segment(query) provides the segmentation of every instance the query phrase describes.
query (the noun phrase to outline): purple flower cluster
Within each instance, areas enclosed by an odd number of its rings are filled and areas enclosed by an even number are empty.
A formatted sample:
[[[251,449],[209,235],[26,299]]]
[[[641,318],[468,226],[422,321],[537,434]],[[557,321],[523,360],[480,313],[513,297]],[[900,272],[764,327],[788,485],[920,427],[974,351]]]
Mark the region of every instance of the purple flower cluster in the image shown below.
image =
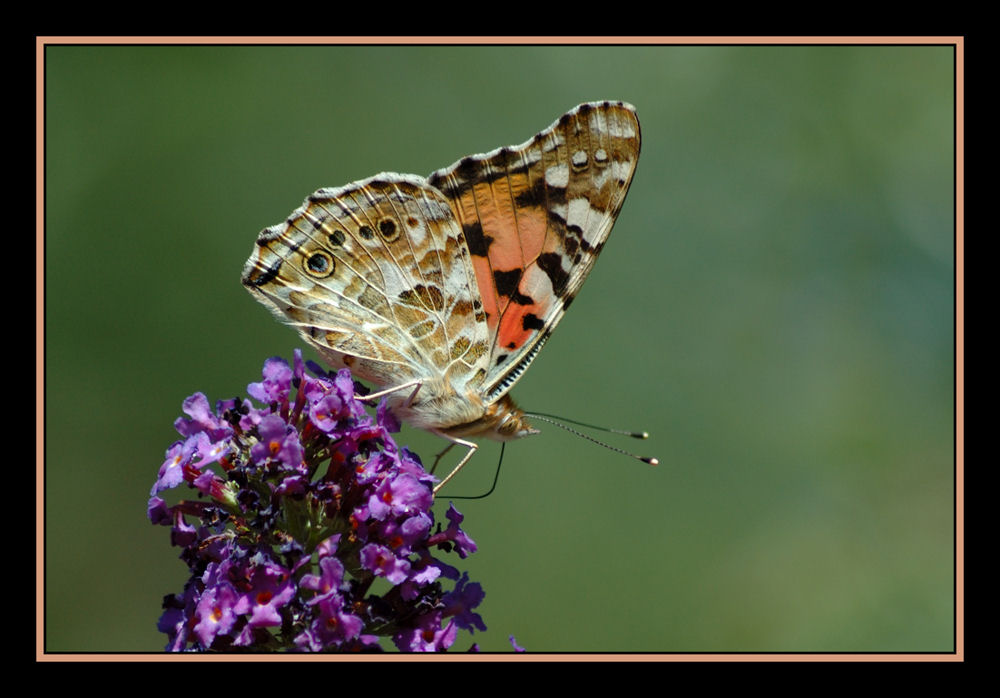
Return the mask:
[[[182,594],[167,595],[158,628],[169,636],[168,651],[380,651],[379,637],[388,637],[402,651],[442,651],[453,645],[458,630],[486,630],[475,609],[485,596],[480,585],[432,555],[432,550],[457,553],[461,559],[476,551],[476,545],[461,529],[462,515],[450,506],[447,527],[434,523],[432,482],[416,455],[396,445],[391,436],[400,426],[382,401],[373,420],[355,397],[356,387],[347,369],[331,375],[310,362],[310,376],[298,350],[292,366],[279,357],[265,361],[262,381],[248,385],[248,394],[265,407],[257,408],[248,400],[220,400],[213,411],[201,393],[188,397],[175,427],[183,437],[169,448],[148,502],[148,516],[153,523],[171,527],[171,540],[192,572]],[[170,506],[158,495],[183,483],[199,491],[200,497]]]

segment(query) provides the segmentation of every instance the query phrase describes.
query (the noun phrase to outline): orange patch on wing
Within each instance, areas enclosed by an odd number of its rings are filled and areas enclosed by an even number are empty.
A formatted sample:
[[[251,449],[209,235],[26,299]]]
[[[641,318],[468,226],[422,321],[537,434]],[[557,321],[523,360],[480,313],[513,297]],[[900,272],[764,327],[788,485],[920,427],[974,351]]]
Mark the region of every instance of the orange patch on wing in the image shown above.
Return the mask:
[[[489,182],[476,183],[461,199],[460,206],[463,211],[474,210],[478,217],[484,236],[490,243],[487,251],[488,261],[474,255],[472,259],[485,309],[488,314],[488,327],[496,346],[505,351],[517,351],[537,333],[537,329],[524,329],[524,318],[528,315],[543,317],[546,303],[527,305],[513,302],[510,296],[502,296],[498,293],[494,272],[529,268],[544,250],[547,237],[548,214],[543,206],[522,206],[515,210],[514,201],[530,188],[530,179],[525,173],[515,174]]]
[[[523,268],[525,262],[521,249],[510,190],[505,180],[498,180],[491,183],[479,183],[472,188],[476,207],[484,234],[494,239],[489,249],[489,256],[493,269],[504,269]]]
[[[504,314],[498,331],[496,345],[502,349],[513,351],[521,347],[534,334],[536,330],[525,330],[523,324],[523,317],[533,311],[533,306],[522,306],[515,304],[510,304]]]
[[[487,325],[491,336],[495,334],[496,328],[499,320],[498,297],[489,260],[483,256],[471,255],[471,260],[475,271],[476,279],[483,305],[482,309],[487,315]]]
[[[548,222],[547,212],[541,207],[521,208],[517,215],[517,231],[520,239],[522,252],[525,260],[529,263],[533,262],[542,252],[546,237]]]
[[[523,329],[523,317],[532,312],[531,308],[510,302],[509,296],[501,297],[496,288],[494,272],[523,269],[533,263],[544,248],[548,222],[548,215],[544,208],[538,206],[518,208],[515,213],[514,200],[518,195],[529,188],[528,176],[521,174],[486,182],[477,183],[458,200],[458,208],[465,215],[472,214],[478,218],[485,239],[489,241],[487,253],[488,259],[473,254],[472,261],[476,275],[484,310],[488,315],[488,329],[498,345],[509,349],[512,342],[515,349],[523,345],[534,331]]]

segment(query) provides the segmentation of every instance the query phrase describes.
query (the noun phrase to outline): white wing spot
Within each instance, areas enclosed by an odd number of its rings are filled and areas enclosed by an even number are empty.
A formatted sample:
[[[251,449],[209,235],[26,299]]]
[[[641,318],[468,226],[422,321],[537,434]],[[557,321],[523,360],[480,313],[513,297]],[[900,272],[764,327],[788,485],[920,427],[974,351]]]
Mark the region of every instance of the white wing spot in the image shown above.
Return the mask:
[[[636,135],[633,125],[630,120],[608,119],[606,126],[602,129],[599,124],[596,130],[606,130],[609,135],[615,138],[621,138],[630,139],[635,137]]]
[[[568,224],[575,224],[584,228],[588,218],[593,210],[589,202],[586,198],[580,197],[569,200],[566,220]]]
[[[417,248],[422,248],[430,243],[427,240],[427,231],[424,225],[418,221],[416,225],[408,226],[407,229],[407,233],[413,245]]]
[[[564,188],[568,185],[569,179],[569,168],[564,163],[547,168],[545,172],[545,182],[549,187]]]

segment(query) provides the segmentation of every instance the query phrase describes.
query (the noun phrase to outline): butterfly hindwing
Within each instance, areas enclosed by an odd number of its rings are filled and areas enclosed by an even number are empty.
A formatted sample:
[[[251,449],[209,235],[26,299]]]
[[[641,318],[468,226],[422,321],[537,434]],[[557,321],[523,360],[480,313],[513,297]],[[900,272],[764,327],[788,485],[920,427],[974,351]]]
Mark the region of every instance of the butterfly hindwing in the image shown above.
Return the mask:
[[[385,173],[347,186],[316,191],[285,222],[264,230],[243,272],[242,283],[284,321],[292,325],[333,367],[350,367],[355,374],[382,386],[446,375],[450,369],[483,381],[488,351],[487,330],[468,250],[448,202],[421,177]]]
[[[450,167],[434,172],[427,180],[448,198],[469,247],[489,330],[490,356],[484,396],[488,403],[505,394],[527,368],[590,272],[624,201],[636,165],[640,146],[640,131],[633,107],[619,101],[581,104],[526,143],[462,159]]]

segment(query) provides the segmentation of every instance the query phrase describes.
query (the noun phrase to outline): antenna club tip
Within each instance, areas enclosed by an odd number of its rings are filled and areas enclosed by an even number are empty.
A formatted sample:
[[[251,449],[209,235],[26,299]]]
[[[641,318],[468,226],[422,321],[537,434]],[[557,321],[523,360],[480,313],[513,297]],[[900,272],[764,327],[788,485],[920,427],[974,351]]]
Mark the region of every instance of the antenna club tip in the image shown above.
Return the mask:
[[[644,431],[636,434],[636,438],[644,439],[648,439],[649,437],[649,433]]]
[[[659,465],[659,460],[656,458],[649,457],[651,458],[642,458],[643,461],[649,464],[654,466]]]

